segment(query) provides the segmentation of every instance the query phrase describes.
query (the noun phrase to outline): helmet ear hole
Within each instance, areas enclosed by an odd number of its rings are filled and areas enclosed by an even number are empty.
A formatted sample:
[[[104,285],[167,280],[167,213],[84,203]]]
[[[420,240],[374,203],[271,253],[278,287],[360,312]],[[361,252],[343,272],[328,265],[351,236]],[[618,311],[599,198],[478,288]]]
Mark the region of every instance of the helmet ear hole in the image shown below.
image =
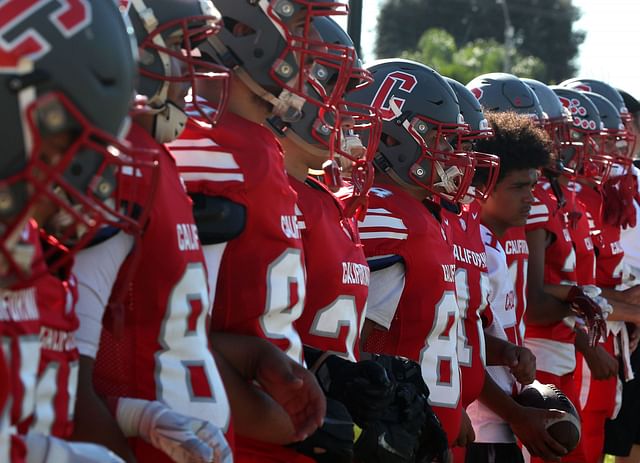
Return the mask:
[[[381,137],[381,141],[385,146],[390,147],[394,147],[400,145],[400,143],[397,139],[390,135],[385,133],[383,133]]]
[[[255,35],[256,33],[255,29],[251,28],[250,26],[240,22],[234,21],[231,19],[225,19],[225,25],[231,32],[234,37],[246,37],[251,35]],[[227,27],[228,23],[231,27]],[[233,23],[232,27],[230,23]]]

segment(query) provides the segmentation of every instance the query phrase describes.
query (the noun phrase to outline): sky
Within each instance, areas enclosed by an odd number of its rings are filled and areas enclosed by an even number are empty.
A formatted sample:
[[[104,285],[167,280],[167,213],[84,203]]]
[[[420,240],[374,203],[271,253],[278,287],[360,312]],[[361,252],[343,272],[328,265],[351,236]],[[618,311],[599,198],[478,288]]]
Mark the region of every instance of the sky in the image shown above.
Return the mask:
[[[581,46],[578,59],[579,76],[603,80],[617,87],[623,88],[640,100],[640,0],[573,0],[573,4],[582,10],[582,17],[574,25],[574,29],[587,32],[585,40]],[[363,57],[365,62],[374,59],[375,30],[378,11],[382,0],[364,0],[365,7],[363,13]]]

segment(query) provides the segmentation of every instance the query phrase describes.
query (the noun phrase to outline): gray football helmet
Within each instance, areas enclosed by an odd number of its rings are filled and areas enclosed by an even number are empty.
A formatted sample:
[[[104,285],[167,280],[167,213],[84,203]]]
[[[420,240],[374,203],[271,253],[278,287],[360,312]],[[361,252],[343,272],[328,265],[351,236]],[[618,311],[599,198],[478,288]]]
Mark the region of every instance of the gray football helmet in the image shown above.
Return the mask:
[[[564,106],[554,91],[545,84],[534,79],[522,78],[521,80],[531,88],[536,95],[544,113],[543,127],[549,136],[553,144],[554,153],[558,154],[567,148],[571,142],[568,128],[572,125],[572,117],[569,109]],[[563,174],[572,175],[574,172],[564,165],[561,158],[557,156],[555,165],[549,168],[557,174]]]
[[[307,0],[216,0],[215,4],[223,16],[224,26],[220,33],[209,38],[209,53],[215,61],[233,70],[238,78],[258,96],[273,106],[273,113],[285,122],[293,122],[302,117],[302,108],[306,101],[312,100],[315,104],[329,108],[341,97],[348,83],[350,71],[356,60],[354,48],[323,41],[313,26],[316,18],[346,14],[349,5],[344,1]],[[308,83],[314,85],[314,91],[310,95],[306,91]],[[335,77],[329,82],[330,75]]]
[[[316,155],[324,170],[325,183],[333,190],[341,188],[343,176],[351,178],[353,193],[346,209],[349,216],[356,211],[355,202],[365,198],[373,180],[373,168],[371,163],[377,148],[381,124],[376,110],[368,104],[354,103],[348,95],[360,91],[373,81],[371,74],[363,68],[360,60],[356,58],[356,64],[352,69],[345,93],[339,97],[334,107],[329,108],[317,102],[323,99],[312,79],[307,80],[305,93],[314,97],[305,101],[300,119],[287,123],[277,116],[270,117],[269,122],[282,135],[288,137],[307,152]],[[328,73],[326,84],[331,86],[338,81],[343,59],[342,49],[354,50],[353,41],[340,25],[329,17],[319,17],[314,19],[313,27],[317,32],[321,40],[333,46],[323,59],[323,63],[335,62],[331,67],[323,64]],[[365,132],[370,144],[366,147],[360,142]],[[335,59],[330,57],[330,53],[336,53]],[[340,165],[344,168],[341,174]]]
[[[372,85],[353,94],[353,101],[377,108],[382,119],[382,134],[374,160],[375,167],[388,175],[401,186],[412,188],[418,187],[456,203],[465,195],[474,173],[474,161],[467,153],[454,151],[450,143],[455,143],[454,138],[468,133],[469,127],[463,120],[455,93],[447,83],[435,70],[416,62],[397,59],[376,61],[366,68],[372,74],[374,81]]]
[[[591,100],[591,101],[598,110],[602,124],[602,128],[600,137],[601,147],[601,153],[615,159],[616,164],[622,166],[624,172],[618,172],[617,175],[621,175],[630,168],[632,161],[630,157],[630,151],[635,143],[634,136],[627,131],[620,115],[617,109],[608,99],[601,95],[593,92],[584,92],[580,92]]]
[[[125,170],[134,168],[130,150],[121,142],[129,127],[128,113],[132,102],[136,74],[135,43],[122,15],[113,1],[85,2],[38,2],[34,5],[17,0],[9,0],[5,14],[12,15],[3,32],[6,46],[0,49],[0,131],[4,145],[0,162],[0,245],[1,273],[10,272],[22,279],[33,278],[26,269],[33,267],[33,262],[17,262],[13,255],[13,248],[36,205],[55,204],[57,222],[64,216],[64,230],[56,226],[54,241],[61,245],[78,247],[80,234],[84,243],[103,225],[110,224],[135,227],[134,221],[122,212],[118,186],[119,179]],[[52,155],[49,139],[69,134],[69,141],[54,147]],[[37,217],[44,222],[52,217]],[[63,254],[68,257],[71,249],[66,249]]]
[[[621,94],[612,86],[600,80],[583,78],[574,78],[563,81],[559,86],[575,89],[580,91],[591,92],[601,95],[612,103],[619,113],[624,123],[626,123],[631,120],[631,116],[625,104]]]
[[[542,125],[544,118],[544,114],[535,94],[524,82],[514,75],[506,73],[489,73],[477,77],[465,85],[476,97],[485,111],[503,112],[512,111],[521,114],[529,115],[535,121]]]
[[[194,110],[202,121],[214,124],[224,110],[228,93],[229,71],[221,66],[201,59],[198,47],[210,36],[217,33],[221,27],[221,16],[210,0],[128,0],[128,12],[139,46],[139,68],[140,76],[137,90],[140,95],[146,97],[146,110],[155,115],[152,132],[158,142],[163,143],[176,139],[185,127],[187,117],[183,109],[185,103],[182,97],[174,97],[181,101],[172,101],[169,92],[171,83],[182,83],[186,90],[191,89],[190,110]],[[192,97],[198,94],[198,82],[204,80],[220,80],[218,97],[207,101],[207,106],[203,107],[198,99]]]
[[[549,86],[559,98],[564,107],[568,109],[572,116],[572,124],[569,130],[570,145],[559,153],[565,166],[573,170],[576,176],[580,178],[589,178],[599,183],[605,181],[609,174],[613,160],[610,156],[604,155],[602,150],[601,135],[603,125],[597,108],[590,99],[580,91],[558,86]]]
[[[469,125],[470,130],[468,135],[458,137],[458,151],[468,151],[475,161],[475,168],[481,178],[486,180],[481,183],[475,182],[469,188],[467,201],[474,198],[485,200],[492,192],[499,174],[500,161],[498,156],[492,154],[475,151],[475,140],[493,137],[494,133],[485,117],[481,106],[474,94],[461,83],[449,77],[443,77],[455,93],[459,102],[460,110],[465,122]]]

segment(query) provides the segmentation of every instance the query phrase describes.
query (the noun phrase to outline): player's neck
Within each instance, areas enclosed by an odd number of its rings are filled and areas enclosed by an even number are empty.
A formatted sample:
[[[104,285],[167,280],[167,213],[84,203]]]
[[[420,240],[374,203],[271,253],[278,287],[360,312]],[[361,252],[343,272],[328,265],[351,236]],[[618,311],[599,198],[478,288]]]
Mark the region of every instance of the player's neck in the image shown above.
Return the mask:
[[[284,159],[285,169],[288,174],[303,183],[306,179],[310,168],[317,168],[320,166],[315,166],[313,161],[317,161],[312,155],[306,152],[296,143],[290,138],[286,136],[279,138],[285,154]]]
[[[230,82],[230,96],[227,110],[234,114],[257,124],[262,125],[269,115],[269,109],[267,103],[262,100],[253,93],[249,89],[241,80],[233,76]]]
[[[481,213],[481,223],[490,230],[493,234],[499,238],[503,236],[510,227],[502,221],[485,212],[484,208]]]

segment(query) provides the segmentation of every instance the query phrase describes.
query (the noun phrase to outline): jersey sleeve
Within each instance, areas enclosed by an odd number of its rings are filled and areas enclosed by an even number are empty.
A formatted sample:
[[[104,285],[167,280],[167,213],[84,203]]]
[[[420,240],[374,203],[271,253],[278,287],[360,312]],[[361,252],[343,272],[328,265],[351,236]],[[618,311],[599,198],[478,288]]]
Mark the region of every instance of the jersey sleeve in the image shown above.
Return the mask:
[[[369,209],[363,221],[358,222],[358,227],[360,239],[364,246],[366,255],[368,260],[372,257],[386,255],[395,254],[408,238],[408,229],[403,220],[395,215],[392,211],[382,207],[374,207]]]
[[[214,141],[193,127],[191,121],[189,126],[181,138],[166,145],[176,162],[181,176],[189,193],[200,193],[215,196],[219,195],[227,197],[233,196],[231,192],[242,189],[245,182],[245,174],[232,153],[226,152]],[[234,195],[231,199],[237,199]]]
[[[534,193],[534,199],[526,224],[526,232],[540,229],[546,229],[550,220],[550,213],[548,205],[542,198],[543,191],[537,189]]]
[[[133,246],[134,239],[131,235],[121,232],[109,239],[97,245],[82,250],[76,254],[73,269],[78,285],[78,299],[76,307],[76,311],[80,324],[76,334],[77,346],[81,354],[92,358],[96,358],[102,327],[102,319],[114,285],[118,276],[119,270]]]
[[[389,330],[402,295],[404,289],[405,279],[405,268],[403,262],[398,262],[388,267],[372,272],[370,278],[369,294],[367,303],[366,318]]]

